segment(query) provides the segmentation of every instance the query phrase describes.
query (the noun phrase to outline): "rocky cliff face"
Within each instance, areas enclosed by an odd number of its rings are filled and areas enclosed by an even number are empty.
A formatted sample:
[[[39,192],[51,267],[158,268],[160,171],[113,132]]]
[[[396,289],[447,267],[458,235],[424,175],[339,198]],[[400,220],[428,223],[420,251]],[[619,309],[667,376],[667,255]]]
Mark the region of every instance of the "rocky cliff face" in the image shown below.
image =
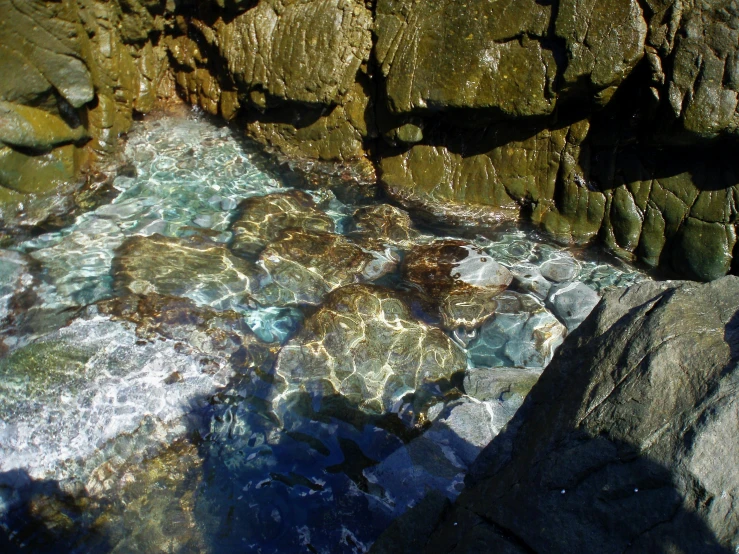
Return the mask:
[[[672,269],[691,278],[709,280],[731,270],[735,247],[739,167],[734,157],[739,126],[739,4],[734,0],[470,0],[463,6],[452,0],[226,0],[165,2],[156,0],[65,0],[61,2],[2,0],[3,11],[11,14],[0,28],[3,74],[26,76],[2,80],[0,112],[5,121],[0,154],[1,193],[6,201],[21,201],[24,193],[53,189],[55,180],[71,177],[80,162],[80,146],[88,140],[94,152],[108,152],[135,112],[146,113],[173,78],[180,97],[228,120],[239,118],[251,137],[286,156],[350,164],[370,179],[376,168],[385,190],[400,202],[447,219],[480,219],[524,215],[563,241],[585,242],[598,237],[622,257]]]
[[[153,109],[169,61],[160,39],[165,28],[165,2],[156,0],[116,0],[109,2],[94,0],[1,0],[0,7],[3,17],[0,27],[0,193],[0,206],[5,219],[11,221],[20,213],[32,211],[32,204],[38,199],[53,193],[76,179],[81,167],[115,150],[120,135],[129,129],[134,113],[146,113]],[[168,94],[166,87],[162,87],[159,94]]]

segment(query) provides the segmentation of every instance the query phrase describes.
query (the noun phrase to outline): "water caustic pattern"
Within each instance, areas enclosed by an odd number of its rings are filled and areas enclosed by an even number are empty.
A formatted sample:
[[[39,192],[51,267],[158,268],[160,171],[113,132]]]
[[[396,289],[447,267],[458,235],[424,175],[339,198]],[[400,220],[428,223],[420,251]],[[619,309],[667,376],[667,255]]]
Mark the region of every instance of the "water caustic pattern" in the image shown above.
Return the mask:
[[[195,116],[144,120],[129,136],[125,153],[129,163],[113,182],[119,194],[59,231],[43,234],[0,253],[0,519],[11,532],[9,545],[37,551],[67,549],[107,552],[364,552],[389,523],[433,488],[454,499],[472,460],[512,416],[565,336],[584,320],[605,287],[629,284],[647,277],[632,269],[613,265],[589,251],[569,252],[517,227],[460,231],[464,237],[415,224],[407,212],[379,201],[354,202],[330,189],[293,191],[267,161],[229,130]]]

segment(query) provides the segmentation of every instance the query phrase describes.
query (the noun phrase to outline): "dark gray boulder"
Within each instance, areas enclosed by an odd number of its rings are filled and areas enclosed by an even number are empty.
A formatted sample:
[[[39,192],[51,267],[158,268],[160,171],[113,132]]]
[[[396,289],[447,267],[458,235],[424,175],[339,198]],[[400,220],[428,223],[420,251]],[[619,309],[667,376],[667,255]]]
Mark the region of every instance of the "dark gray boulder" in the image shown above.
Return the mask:
[[[646,282],[627,289],[608,292],[596,310],[563,345],[510,424],[476,459],[464,490],[447,517],[426,542],[423,552],[735,552],[739,545],[739,480],[735,462],[739,449],[739,370],[739,278],[729,277],[704,285],[691,282]]]

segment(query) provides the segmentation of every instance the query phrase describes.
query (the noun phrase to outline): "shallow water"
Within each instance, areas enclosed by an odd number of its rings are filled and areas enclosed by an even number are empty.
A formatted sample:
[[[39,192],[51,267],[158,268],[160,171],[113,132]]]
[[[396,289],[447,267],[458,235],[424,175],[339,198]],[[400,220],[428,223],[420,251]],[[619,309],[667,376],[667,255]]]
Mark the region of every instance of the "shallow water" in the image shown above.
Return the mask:
[[[135,176],[116,176],[118,195],[60,231],[44,234],[0,254],[0,512],[15,545],[33,550],[146,551],[364,552],[389,523],[433,487],[454,498],[474,457],[511,417],[567,332],[572,331],[606,287],[628,285],[648,277],[593,250],[568,251],[514,225],[463,234],[476,251],[473,269],[461,267],[459,280],[489,286],[488,257],[512,272],[515,278],[506,292],[461,289],[450,296],[448,316],[401,271],[399,261],[411,251],[452,235],[439,229],[402,227],[386,235],[351,218],[358,206],[343,203],[329,190],[307,191],[319,213],[310,216],[350,241],[301,224],[303,231],[269,238],[257,261],[235,250],[231,228],[243,199],[290,190],[253,147],[232,132],[193,114],[190,118],[160,118],[138,123],[128,140],[124,156],[136,167]],[[330,290],[352,283],[373,283],[396,290],[380,293],[361,285],[344,299]],[[331,244],[295,252],[294,244]],[[476,322],[453,328],[447,321],[469,321]],[[344,311],[354,300],[357,313]],[[408,366],[418,373],[399,375]],[[318,375],[330,365],[330,377]]]

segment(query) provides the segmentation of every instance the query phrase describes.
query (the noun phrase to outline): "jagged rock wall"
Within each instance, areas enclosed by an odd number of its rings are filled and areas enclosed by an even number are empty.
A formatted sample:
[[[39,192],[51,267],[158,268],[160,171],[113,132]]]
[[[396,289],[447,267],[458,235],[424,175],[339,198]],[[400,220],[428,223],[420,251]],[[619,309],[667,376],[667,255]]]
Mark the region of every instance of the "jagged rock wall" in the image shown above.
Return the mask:
[[[0,60],[12,75],[19,63],[28,68],[22,86],[11,78],[0,84],[0,117],[10,123],[1,134],[0,167],[4,196],[41,189],[52,166],[58,175],[71,176],[80,163],[79,145],[88,139],[95,152],[110,152],[118,134],[129,126],[132,111],[149,112],[169,65],[180,96],[211,114],[240,121],[249,136],[286,156],[352,164],[371,176],[375,167],[387,192],[402,203],[447,219],[481,219],[524,215],[562,241],[585,242],[599,238],[621,256],[698,279],[714,279],[731,270],[735,250],[739,162],[735,162],[739,116],[739,2],[735,0],[470,0],[463,5],[451,0],[224,0],[167,2],[163,0],[64,0],[60,2],[0,0],[17,23],[0,27],[0,47],[11,52]],[[31,21],[45,21],[19,39],[7,29],[26,29]],[[33,50],[46,41],[54,42],[48,58]],[[36,178],[18,177],[20,167],[36,167]]]
[[[153,109],[167,64],[167,53],[158,41],[165,28],[165,0],[59,0],[0,0],[0,114],[0,209],[0,216],[12,220],[16,210],[22,211],[24,203],[55,192],[63,185],[76,179],[81,167],[115,150],[119,135],[130,128],[134,111],[145,114]]]
[[[379,162],[383,182],[392,196],[441,215],[478,216],[483,209],[522,211],[558,239],[582,242],[598,236],[620,255],[653,266],[666,266],[694,279],[713,279],[730,271],[736,239],[737,163],[735,159],[737,103],[735,79],[739,25],[739,5],[736,1],[662,2],[560,0],[551,4],[478,1],[456,17],[454,3],[378,1],[376,27],[378,38],[376,53],[386,88],[388,127],[382,131],[394,146],[384,150]],[[413,125],[416,132],[397,135],[403,125]]]

